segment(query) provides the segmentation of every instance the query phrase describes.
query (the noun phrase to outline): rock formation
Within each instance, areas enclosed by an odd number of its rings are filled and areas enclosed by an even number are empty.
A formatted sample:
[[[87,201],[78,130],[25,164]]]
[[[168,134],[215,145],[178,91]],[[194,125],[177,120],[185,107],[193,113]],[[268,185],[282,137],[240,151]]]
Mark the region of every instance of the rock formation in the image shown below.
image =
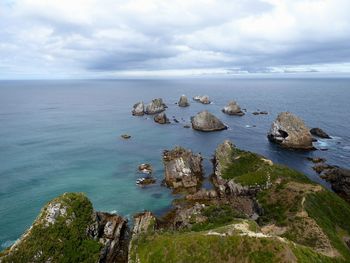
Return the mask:
[[[131,137],[131,136],[127,134],[123,134],[122,133],[121,138],[126,139],[130,139]]]
[[[324,131],[320,128],[312,128],[310,131],[311,134],[320,138],[329,139],[331,139],[331,137]]]
[[[203,96],[197,96],[193,97],[193,100],[199,102],[203,104],[210,104],[211,102],[209,98],[209,96],[205,95]]]
[[[190,105],[188,99],[185,95],[182,95],[179,100],[178,105],[181,107],[188,107]]]
[[[142,163],[144,164],[140,164],[138,167],[138,170],[142,173],[147,174],[151,174],[153,170],[152,166],[150,165],[152,164]]]
[[[170,123],[170,122],[165,113],[163,112],[161,112],[154,116],[154,121],[157,123],[162,124],[166,124]]]
[[[167,106],[164,104],[162,99],[160,98],[156,98],[158,99],[153,99],[151,103],[147,104],[145,108],[145,113],[151,115],[156,114],[162,112],[166,109]]]
[[[195,188],[199,187],[201,182],[202,176],[202,167],[201,163],[203,158],[198,154],[194,154],[189,150],[180,147],[176,147],[170,151],[164,151],[163,156],[163,160],[165,168],[165,182],[168,187],[175,189],[184,189]]]
[[[140,116],[144,115],[144,104],[143,102],[139,102],[137,103],[133,106],[132,115],[136,116]]]
[[[238,105],[236,101],[230,101],[227,106],[222,109],[222,113],[223,112],[226,114],[230,115],[234,115],[243,116],[244,114],[244,113],[241,109],[239,105]]]
[[[226,127],[221,120],[220,120],[215,116],[209,112],[207,111],[202,111],[195,116],[191,118],[192,128],[196,130],[208,132],[213,131],[217,131],[227,129],[227,125]]]
[[[278,115],[276,120],[274,121],[268,134],[268,138],[269,140],[287,148],[295,149],[310,150],[314,149],[312,142],[312,137],[308,127],[305,124],[300,118],[289,112],[283,112]]]

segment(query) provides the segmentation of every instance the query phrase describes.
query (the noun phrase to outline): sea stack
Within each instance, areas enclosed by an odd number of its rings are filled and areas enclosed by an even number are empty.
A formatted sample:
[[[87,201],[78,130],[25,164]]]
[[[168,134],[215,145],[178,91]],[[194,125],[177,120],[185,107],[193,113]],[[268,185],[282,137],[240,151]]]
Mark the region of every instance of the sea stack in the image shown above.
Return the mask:
[[[139,102],[137,103],[133,106],[132,115],[137,116],[143,116],[144,114],[144,104],[143,102]]]
[[[161,98],[156,98],[158,99],[153,99],[151,103],[147,104],[145,109],[145,113],[151,115],[159,113],[164,111],[167,106],[165,104]]]
[[[181,107],[188,107],[190,105],[188,101],[188,98],[184,95],[182,95],[179,100],[178,105]]]
[[[194,100],[203,104],[210,104],[211,102],[209,98],[209,96],[205,95],[203,96],[197,96],[193,97],[193,101]]]
[[[202,158],[200,154],[194,154],[189,150],[187,150],[181,147],[176,147],[170,151],[164,151],[163,156],[163,160],[165,168],[165,181],[166,185],[170,188],[177,189],[194,189],[200,186],[200,184],[202,177]]]
[[[236,101],[233,100],[229,102],[227,106],[222,109],[222,112],[229,115],[234,115],[243,116],[244,114],[244,113],[241,109],[239,105],[238,105]]]
[[[304,121],[295,115],[289,112],[281,112],[273,123],[267,136],[269,140],[278,144],[286,148],[294,149],[309,150],[313,150],[314,148],[312,144],[313,139],[311,135],[310,130],[305,124]]]
[[[160,113],[156,115],[155,114],[154,121],[157,123],[162,124],[166,124],[170,123],[170,122],[165,113],[163,112]]]
[[[209,112],[207,111],[204,111],[200,112],[195,116],[191,118],[192,128],[196,130],[208,132],[214,131],[218,131],[222,130],[227,129],[227,125],[226,127],[221,120],[220,120],[215,116]]]

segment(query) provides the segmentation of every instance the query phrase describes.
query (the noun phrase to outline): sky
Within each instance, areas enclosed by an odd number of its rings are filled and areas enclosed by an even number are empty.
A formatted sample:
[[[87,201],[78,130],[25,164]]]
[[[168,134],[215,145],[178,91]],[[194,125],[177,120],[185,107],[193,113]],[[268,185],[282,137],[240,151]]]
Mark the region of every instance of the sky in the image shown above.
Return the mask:
[[[95,78],[173,76],[222,76],[249,75],[337,74],[350,75],[350,0],[344,0],[54,0],[0,0],[0,79],[55,78]]]

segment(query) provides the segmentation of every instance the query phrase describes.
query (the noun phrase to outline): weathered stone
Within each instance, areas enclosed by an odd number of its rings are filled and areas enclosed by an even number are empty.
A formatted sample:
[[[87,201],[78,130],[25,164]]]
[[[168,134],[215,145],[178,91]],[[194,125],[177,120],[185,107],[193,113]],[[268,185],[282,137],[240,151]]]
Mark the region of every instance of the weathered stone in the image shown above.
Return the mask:
[[[192,128],[196,130],[208,132],[213,131],[217,131],[227,129],[227,125],[226,127],[221,120],[220,120],[215,116],[207,111],[202,111],[195,116],[191,118]]]
[[[127,134],[123,134],[122,133],[121,138],[126,139],[130,139],[131,137],[131,136]]]
[[[188,99],[185,95],[182,95],[179,100],[178,105],[181,107],[188,107],[190,105]]]
[[[347,201],[350,202],[350,169],[340,168],[341,167],[332,166],[331,168],[325,169],[322,175],[322,178],[331,183],[332,188],[336,193]]]
[[[154,121],[157,123],[162,124],[166,124],[170,123],[170,122],[165,113],[163,112],[161,113],[160,113],[154,116]]]
[[[310,150],[314,149],[312,142],[312,137],[309,131],[309,129],[302,120],[293,114],[289,112],[283,112],[278,115],[276,120],[274,121],[268,134],[268,138],[269,140],[287,148],[295,149]]]
[[[136,180],[136,184],[142,186],[148,185],[156,183],[156,179],[154,177],[150,176],[145,176],[147,177],[140,178]]]
[[[156,114],[162,112],[166,109],[167,106],[164,104],[162,99],[160,98],[156,98],[158,99],[153,99],[151,103],[147,104],[145,109],[145,113],[151,115]]]
[[[143,102],[139,102],[137,103],[133,106],[132,115],[136,116],[140,116],[144,115],[144,104]]]
[[[312,128],[310,131],[311,134],[320,138],[328,139],[332,139],[331,138],[326,132],[319,128]]]
[[[164,151],[163,155],[163,159],[165,168],[165,182],[167,186],[174,189],[189,188],[195,188],[199,187],[201,181],[202,175],[202,167],[201,163],[203,158],[198,154],[194,154],[189,150],[179,147],[177,147],[170,151]]]
[[[152,173],[153,169],[151,165],[152,164],[142,163],[144,164],[140,164],[138,167],[138,169],[141,173],[150,174]]]
[[[209,96],[205,95],[203,96],[197,96],[193,97],[193,101],[194,100],[203,104],[210,104],[211,102],[209,98]]]
[[[236,101],[230,101],[227,106],[222,109],[222,113],[223,112],[226,114],[230,115],[234,115],[243,116],[244,114],[244,113],[241,109],[239,105],[238,105]]]
[[[134,217],[134,226],[132,231],[133,235],[138,235],[142,233],[146,233],[152,231],[154,231],[156,226],[156,218],[153,214],[152,212],[146,211],[145,212],[136,214]]]

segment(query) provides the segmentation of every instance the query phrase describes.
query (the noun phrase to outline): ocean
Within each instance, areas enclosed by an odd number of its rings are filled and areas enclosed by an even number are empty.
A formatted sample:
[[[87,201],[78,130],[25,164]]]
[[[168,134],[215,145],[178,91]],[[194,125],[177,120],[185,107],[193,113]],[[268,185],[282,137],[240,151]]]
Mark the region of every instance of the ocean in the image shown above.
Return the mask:
[[[175,196],[166,188],[161,185],[163,174],[162,151],[178,145],[203,154],[206,177],[212,173],[211,159],[217,145],[227,139],[232,140],[238,147],[259,153],[278,163],[284,164],[304,173],[311,179],[329,187],[312,169],[312,165],[305,157],[325,157],[330,164],[350,168],[350,79],[239,79],[235,78],[219,79],[193,79],[124,80],[56,80],[0,81],[0,250],[10,245],[32,224],[45,203],[64,192],[84,192],[91,200],[96,210],[112,212],[132,218],[133,213],[149,209],[159,215],[168,209]],[[319,140],[314,146],[328,150],[304,152],[286,150],[268,142],[266,135],[272,122],[280,111],[291,111],[303,119],[309,127],[320,127],[332,136],[332,140]],[[168,125],[158,125],[149,116],[135,117],[131,115],[132,106],[139,101],[148,102],[157,97],[162,97],[168,107],[166,113],[172,123]],[[191,116],[204,109],[213,113],[229,126],[228,130],[210,133],[204,133],[184,128],[184,124],[189,124]],[[136,186],[135,181],[142,176],[136,171],[140,163],[152,163],[157,184],[143,188]],[[175,104],[183,93],[190,98],[196,95],[209,95],[213,103],[205,105],[191,101],[191,107],[181,108]],[[224,115],[221,110],[232,98],[248,111],[244,117]],[[252,115],[255,110],[268,111],[269,115]],[[129,140],[120,139],[120,135],[126,133],[132,136]],[[179,123],[172,121],[174,115]]]

